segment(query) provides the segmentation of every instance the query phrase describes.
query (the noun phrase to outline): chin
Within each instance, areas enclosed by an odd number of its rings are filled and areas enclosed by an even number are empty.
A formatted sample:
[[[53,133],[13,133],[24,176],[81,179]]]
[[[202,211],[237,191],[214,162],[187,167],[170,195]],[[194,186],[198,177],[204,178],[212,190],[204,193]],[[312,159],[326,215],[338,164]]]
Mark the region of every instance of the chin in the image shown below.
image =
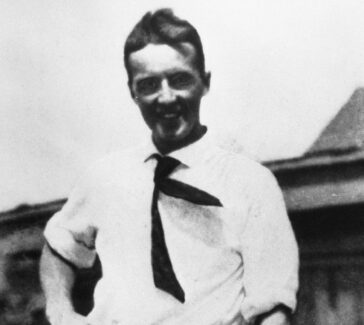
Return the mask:
[[[157,128],[156,137],[157,138],[164,142],[174,142],[183,141],[191,132],[190,128],[189,128],[182,124],[174,127],[164,128],[166,127],[161,127]]]
[[[183,147],[188,138],[189,133],[181,132],[165,132],[162,134],[160,133],[155,136],[156,142],[168,147],[175,148],[179,147]]]
[[[173,144],[181,142],[182,143],[188,137],[179,134],[175,134],[175,133],[173,134],[166,134],[162,136],[158,136],[158,140],[163,143],[169,143]]]
[[[180,128],[180,129],[170,132],[165,132],[164,134],[164,138],[168,141],[169,138],[172,141],[182,141],[186,138],[188,138],[191,132],[192,131],[186,128]]]

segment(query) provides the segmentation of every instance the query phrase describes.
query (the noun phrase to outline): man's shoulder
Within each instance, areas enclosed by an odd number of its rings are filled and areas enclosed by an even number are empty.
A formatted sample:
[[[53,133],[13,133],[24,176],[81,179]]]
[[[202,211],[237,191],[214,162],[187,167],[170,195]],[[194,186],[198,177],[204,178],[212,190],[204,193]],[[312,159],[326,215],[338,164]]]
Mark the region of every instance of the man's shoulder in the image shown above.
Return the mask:
[[[226,178],[229,182],[229,192],[233,198],[236,195],[242,195],[243,193],[245,199],[259,204],[268,200],[272,200],[274,202],[283,202],[282,192],[275,176],[271,170],[258,161],[244,154],[225,150],[223,148],[219,148],[220,154],[225,159],[224,164],[227,170],[225,172]],[[242,196],[239,197],[238,200],[242,200]]]
[[[224,165],[233,169],[238,173],[244,175],[244,177],[250,176],[254,178],[261,176],[262,177],[271,177],[271,171],[260,162],[243,152],[238,152],[231,150],[227,149],[220,145],[214,145],[214,151],[216,157],[223,161]]]
[[[260,162],[256,160],[244,153],[233,151],[217,145],[214,150],[214,156],[216,160],[211,164],[220,166],[221,172],[220,170],[221,177],[228,181],[230,187],[235,190],[240,192],[242,190],[245,192],[256,193],[260,193],[272,188],[277,188],[278,184],[276,178],[270,170]]]

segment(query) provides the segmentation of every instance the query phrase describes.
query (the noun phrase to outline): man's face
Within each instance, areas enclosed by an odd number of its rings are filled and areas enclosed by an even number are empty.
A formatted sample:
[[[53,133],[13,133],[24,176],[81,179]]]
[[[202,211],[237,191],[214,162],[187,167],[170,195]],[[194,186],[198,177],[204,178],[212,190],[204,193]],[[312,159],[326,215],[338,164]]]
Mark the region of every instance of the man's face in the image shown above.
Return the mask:
[[[131,54],[129,58],[131,77],[130,89],[134,100],[139,107],[146,123],[151,130],[154,143],[159,147],[167,148],[168,152],[184,145],[196,134],[198,134],[201,127],[199,116],[200,101],[203,95],[209,90],[209,73],[202,77],[195,64],[195,49],[190,43],[181,43],[180,47],[176,49],[164,44],[160,45],[150,44],[138,51]]]

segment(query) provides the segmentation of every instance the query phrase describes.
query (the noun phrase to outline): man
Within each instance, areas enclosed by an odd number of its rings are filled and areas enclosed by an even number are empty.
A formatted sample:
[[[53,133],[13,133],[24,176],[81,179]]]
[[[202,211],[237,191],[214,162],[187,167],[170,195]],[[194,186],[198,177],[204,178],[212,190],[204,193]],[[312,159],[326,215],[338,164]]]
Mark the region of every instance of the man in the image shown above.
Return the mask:
[[[112,154],[93,165],[76,187],[63,209],[50,220],[45,231],[46,244],[41,263],[41,277],[47,300],[47,314],[52,324],[178,324],[182,325],[243,324],[289,324],[289,312],[294,309],[296,301],[298,259],[296,242],[285,209],[281,193],[272,175],[263,167],[243,157],[216,148],[207,134],[207,128],[200,123],[200,99],[209,91],[210,74],[205,71],[204,54],[198,33],[188,22],[175,17],[170,10],[164,9],[145,15],[132,31],[125,44],[124,56],[131,94],[151,132],[151,141],[140,147]],[[95,307],[87,318],[75,313],[69,296],[74,282],[74,268],[92,267],[97,253],[104,273],[94,292]]]

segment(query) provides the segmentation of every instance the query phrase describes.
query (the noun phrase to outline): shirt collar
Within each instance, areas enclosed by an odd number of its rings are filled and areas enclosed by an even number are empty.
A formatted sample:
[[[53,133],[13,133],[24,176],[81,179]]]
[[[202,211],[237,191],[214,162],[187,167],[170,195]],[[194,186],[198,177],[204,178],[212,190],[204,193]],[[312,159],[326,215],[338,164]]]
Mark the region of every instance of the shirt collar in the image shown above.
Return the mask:
[[[179,149],[167,154],[167,156],[172,157],[179,160],[180,162],[189,167],[192,167],[201,161],[202,156],[210,146],[210,137],[206,134],[202,138],[197,141]],[[145,161],[149,160],[153,154],[160,153],[154,144],[150,136],[150,138],[146,146],[145,157]]]

